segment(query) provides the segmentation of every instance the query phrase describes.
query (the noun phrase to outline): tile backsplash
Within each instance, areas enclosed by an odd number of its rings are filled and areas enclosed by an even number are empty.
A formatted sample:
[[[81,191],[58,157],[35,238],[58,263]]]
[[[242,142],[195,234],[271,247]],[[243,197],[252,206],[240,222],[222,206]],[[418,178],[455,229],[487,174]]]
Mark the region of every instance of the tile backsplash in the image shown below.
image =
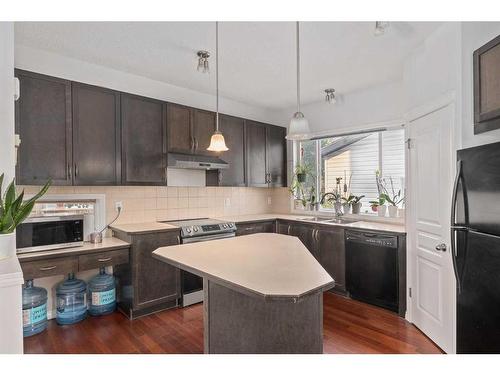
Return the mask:
[[[106,198],[106,221],[110,220],[116,215],[115,202],[121,201],[123,205],[123,211],[116,223],[134,223],[156,221],[186,219],[202,217],[220,217],[230,215],[236,215],[270,213],[283,213],[291,211],[288,188],[216,187],[147,187],[125,186],[55,186],[50,188],[47,194],[104,194]],[[39,188],[32,186],[18,186],[19,190],[25,189],[26,194],[38,192]]]

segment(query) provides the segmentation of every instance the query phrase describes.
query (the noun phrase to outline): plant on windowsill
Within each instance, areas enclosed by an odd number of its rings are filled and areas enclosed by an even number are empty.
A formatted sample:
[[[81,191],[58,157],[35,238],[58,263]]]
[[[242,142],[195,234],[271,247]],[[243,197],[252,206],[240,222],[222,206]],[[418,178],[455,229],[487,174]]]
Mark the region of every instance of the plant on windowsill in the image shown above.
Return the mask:
[[[394,187],[393,181],[392,177],[389,177],[390,193],[387,187],[387,183],[381,184],[382,193],[379,195],[389,203],[388,211],[391,218],[397,217],[398,211],[398,206],[404,202],[404,198],[400,189],[396,191]]]
[[[365,197],[365,195],[362,195],[358,196],[353,196],[351,203],[352,209],[352,213],[355,214],[360,214],[361,206],[362,206],[361,199]]]
[[[386,200],[381,196],[379,196],[378,200],[370,201],[369,202],[371,206],[371,208],[373,212],[377,212],[378,216],[385,216],[387,207],[385,206]]]
[[[15,239],[14,232],[17,226],[23,222],[29,215],[38,199],[45,194],[51,184],[51,179],[46,183],[38,193],[31,198],[23,202],[24,194],[24,190],[16,197],[14,178],[7,188],[5,194],[2,194],[2,186],[4,178],[4,174],[0,174],[0,260],[13,255],[12,250],[15,249]]]

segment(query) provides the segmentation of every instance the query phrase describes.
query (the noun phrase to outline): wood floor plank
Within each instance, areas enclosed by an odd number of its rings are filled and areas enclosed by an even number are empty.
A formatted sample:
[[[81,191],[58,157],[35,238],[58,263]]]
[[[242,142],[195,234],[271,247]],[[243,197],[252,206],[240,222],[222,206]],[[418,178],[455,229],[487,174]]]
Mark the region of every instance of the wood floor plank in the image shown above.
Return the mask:
[[[183,308],[171,309],[139,318],[131,321],[118,312],[102,317],[89,317],[84,321],[71,326],[58,326],[54,320],[50,321],[46,332],[24,339],[24,353],[40,354],[59,353],[84,354],[103,353],[111,354],[132,353],[143,353],[192,354],[203,353],[203,306],[200,304]],[[438,347],[415,327],[392,312],[330,293],[324,293],[324,353],[338,354],[365,353],[443,353]]]

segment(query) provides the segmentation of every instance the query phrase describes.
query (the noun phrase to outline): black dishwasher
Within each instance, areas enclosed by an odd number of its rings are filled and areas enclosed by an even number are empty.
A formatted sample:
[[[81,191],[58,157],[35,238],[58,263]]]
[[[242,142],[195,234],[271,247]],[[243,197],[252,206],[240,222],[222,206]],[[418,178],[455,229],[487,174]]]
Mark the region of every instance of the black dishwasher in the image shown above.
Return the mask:
[[[345,235],[346,257],[346,282],[347,290],[351,298],[382,307],[393,311],[398,312],[398,305],[399,300],[398,295],[399,290],[398,281],[399,277],[398,262],[398,236],[394,235],[369,232],[353,231],[346,230]]]

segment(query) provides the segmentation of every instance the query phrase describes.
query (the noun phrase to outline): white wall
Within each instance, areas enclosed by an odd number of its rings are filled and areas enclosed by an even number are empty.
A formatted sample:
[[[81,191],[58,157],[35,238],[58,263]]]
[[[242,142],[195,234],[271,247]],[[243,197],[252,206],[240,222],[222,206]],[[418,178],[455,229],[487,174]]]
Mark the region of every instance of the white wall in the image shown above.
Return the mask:
[[[338,102],[332,105],[322,101],[301,106],[301,110],[309,121],[311,132],[315,135],[328,135],[350,131],[369,128],[376,126],[381,126],[394,123],[401,123],[403,112],[403,90],[402,82],[393,82],[382,85],[376,86],[350,93],[340,95]],[[282,111],[282,123],[288,124],[292,115],[296,110],[295,106]]]
[[[121,91],[195,107],[208,110],[215,110],[215,96],[176,86],[163,82],[93,64],[53,53],[15,44],[15,67],[44,74],[55,76],[71,80],[105,87]],[[279,112],[272,110],[248,105],[229,99],[220,97],[220,111],[227,114],[275,124],[281,126]]]
[[[476,135],[473,134],[473,72],[472,57],[475,50],[500,34],[500,22],[466,22],[462,24],[462,54],[461,58],[462,64],[462,86],[463,90],[462,97],[462,147],[466,148],[489,143],[500,141],[500,129]]]

